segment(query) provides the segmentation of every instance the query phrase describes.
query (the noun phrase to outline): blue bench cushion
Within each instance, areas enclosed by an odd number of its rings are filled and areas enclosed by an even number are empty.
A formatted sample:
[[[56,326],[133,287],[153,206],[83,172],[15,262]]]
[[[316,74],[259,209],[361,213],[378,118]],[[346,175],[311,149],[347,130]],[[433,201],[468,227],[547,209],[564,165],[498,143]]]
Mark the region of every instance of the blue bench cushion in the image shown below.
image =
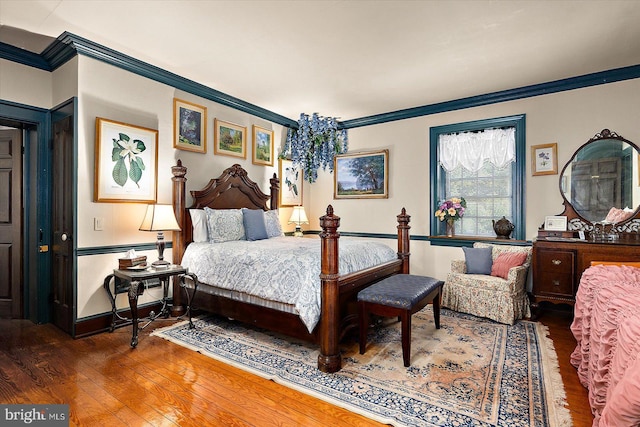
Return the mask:
[[[374,303],[397,308],[410,309],[427,295],[437,288],[443,285],[444,282],[430,277],[404,274],[397,274],[384,279],[371,286],[364,289],[358,293],[358,301]]]

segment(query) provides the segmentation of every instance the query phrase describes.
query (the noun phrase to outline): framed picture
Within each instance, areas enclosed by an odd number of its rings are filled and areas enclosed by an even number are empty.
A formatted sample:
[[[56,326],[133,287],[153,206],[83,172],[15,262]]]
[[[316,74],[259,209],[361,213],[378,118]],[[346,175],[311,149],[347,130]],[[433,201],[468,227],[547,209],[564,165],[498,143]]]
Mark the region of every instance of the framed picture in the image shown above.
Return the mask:
[[[544,229],[547,231],[567,231],[567,216],[546,216],[545,218]]]
[[[134,202],[155,203],[157,192],[158,131],[146,128],[97,117],[96,122],[94,202]]]
[[[558,173],[557,160],[557,143],[553,143],[549,144],[535,145],[531,147],[532,176],[544,175],[553,175]]]
[[[334,199],[353,198],[388,198],[388,150],[380,150],[382,151],[353,153],[338,155],[334,156]]]
[[[246,159],[246,127],[241,126],[215,119],[214,122],[214,154],[226,155]]]
[[[253,153],[252,162],[253,164],[273,166],[274,146],[273,136],[274,132],[254,125],[253,128]]]
[[[279,159],[279,175],[281,184],[280,195],[280,206],[295,206],[302,205],[303,175],[303,171],[293,167],[293,163],[291,160]]]
[[[174,97],[174,142],[173,147],[178,149],[202,153],[206,153],[206,136],[207,108],[202,106],[178,99]]]

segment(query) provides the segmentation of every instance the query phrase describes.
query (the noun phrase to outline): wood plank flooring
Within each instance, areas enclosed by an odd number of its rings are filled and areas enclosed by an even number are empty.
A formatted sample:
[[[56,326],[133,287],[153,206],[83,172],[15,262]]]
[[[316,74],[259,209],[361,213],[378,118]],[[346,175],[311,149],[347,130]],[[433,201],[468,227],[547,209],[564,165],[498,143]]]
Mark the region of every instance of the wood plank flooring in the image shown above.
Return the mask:
[[[156,337],[149,336],[151,329],[173,323],[165,320],[157,321],[141,333],[137,349],[129,348],[131,328],[127,327],[85,338],[74,340],[52,325],[37,325],[25,320],[0,320],[0,403],[64,403],[70,405],[70,426],[309,426],[383,426],[366,418],[204,356]],[[558,354],[569,407],[576,427],[591,426],[592,421],[585,389],[579,383],[575,370],[569,363],[569,356],[576,344],[569,329],[571,317],[561,313],[547,313],[539,320],[548,327]]]

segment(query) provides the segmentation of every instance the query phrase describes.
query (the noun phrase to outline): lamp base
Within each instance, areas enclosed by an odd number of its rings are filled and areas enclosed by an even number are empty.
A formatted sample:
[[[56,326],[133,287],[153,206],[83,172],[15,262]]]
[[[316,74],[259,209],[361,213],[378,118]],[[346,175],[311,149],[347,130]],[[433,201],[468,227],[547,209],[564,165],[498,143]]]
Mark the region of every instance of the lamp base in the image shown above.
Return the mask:
[[[293,234],[294,237],[303,237],[303,233],[301,227],[299,226],[297,226]]]
[[[152,268],[157,269],[168,269],[171,264],[167,261],[163,260],[156,260],[158,261],[154,261],[151,265]]]

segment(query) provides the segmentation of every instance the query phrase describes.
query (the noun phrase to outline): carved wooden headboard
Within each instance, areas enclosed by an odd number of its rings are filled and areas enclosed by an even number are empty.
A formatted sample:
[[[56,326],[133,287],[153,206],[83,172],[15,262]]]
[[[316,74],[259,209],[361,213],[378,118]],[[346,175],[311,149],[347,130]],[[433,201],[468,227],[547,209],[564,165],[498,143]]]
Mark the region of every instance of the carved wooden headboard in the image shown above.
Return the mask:
[[[176,166],[172,167],[173,179],[173,205],[175,214],[182,231],[173,233],[173,262],[179,264],[187,245],[193,241],[191,218],[187,209],[200,209],[207,207],[214,209],[238,209],[243,208],[268,210],[278,208],[279,192],[279,180],[275,172],[270,181],[270,195],[263,193],[257,184],[249,178],[247,172],[237,163],[224,170],[218,178],[212,179],[200,190],[189,191],[193,198],[193,204],[186,208],[186,175],[187,169],[179,159]]]

